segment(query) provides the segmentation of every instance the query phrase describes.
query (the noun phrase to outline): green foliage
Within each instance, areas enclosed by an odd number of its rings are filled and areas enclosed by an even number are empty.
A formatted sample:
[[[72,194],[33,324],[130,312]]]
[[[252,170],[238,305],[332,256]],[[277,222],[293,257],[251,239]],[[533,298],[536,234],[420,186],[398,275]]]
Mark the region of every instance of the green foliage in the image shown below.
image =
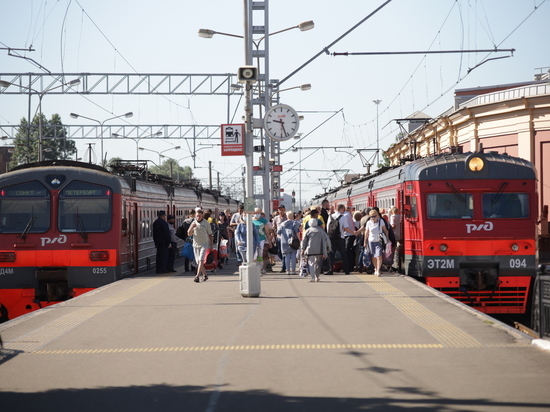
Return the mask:
[[[390,166],[391,164],[389,159],[385,152],[382,151],[382,161],[379,163],[378,168]]]
[[[183,181],[187,181],[193,179],[193,170],[188,166],[182,167],[173,159],[169,158],[162,163],[160,167],[154,166],[150,166],[150,171],[153,173],[159,174],[172,177],[175,180]]]
[[[39,130],[40,116],[42,116],[42,146],[43,160],[49,160],[68,159],[76,153],[76,146],[74,141],[66,138],[67,135],[66,130],[62,123],[61,118],[58,114],[53,114],[51,119],[47,120],[43,114],[39,114],[34,117],[30,127],[26,118],[22,118],[18,131],[13,142],[15,147],[10,166],[12,168],[20,164],[34,162],[38,161],[39,139],[40,134]]]

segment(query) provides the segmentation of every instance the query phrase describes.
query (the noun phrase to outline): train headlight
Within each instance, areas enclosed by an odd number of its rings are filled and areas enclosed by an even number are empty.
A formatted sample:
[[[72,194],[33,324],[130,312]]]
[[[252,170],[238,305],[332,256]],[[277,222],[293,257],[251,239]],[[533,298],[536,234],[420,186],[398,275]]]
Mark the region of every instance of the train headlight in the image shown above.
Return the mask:
[[[471,158],[468,162],[468,168],[473,172],[477,172],[481,171],[484,167],[484,160],[481,158],[476,156]]]
[[[512,251],[517,252],[519,250],[519,246],[517,244],[513,244],[511,247]]]
[[[0,262],[15,262],[16,258],[16,254],[13,252],[0,252]]]
[[[441,244],[440,247],[439,246],[441,252],[446,252],[448,250],[448,246],[445,244]]]

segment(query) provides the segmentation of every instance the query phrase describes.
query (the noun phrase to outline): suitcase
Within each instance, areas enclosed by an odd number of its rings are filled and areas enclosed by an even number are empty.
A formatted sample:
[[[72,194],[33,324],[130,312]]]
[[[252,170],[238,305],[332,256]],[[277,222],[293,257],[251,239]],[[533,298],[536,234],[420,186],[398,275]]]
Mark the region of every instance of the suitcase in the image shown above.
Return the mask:
[[[212,271],[216,273],[218,266],[218,250],[214,249],[207,249],[205,255],[203,263],[206,271]]]

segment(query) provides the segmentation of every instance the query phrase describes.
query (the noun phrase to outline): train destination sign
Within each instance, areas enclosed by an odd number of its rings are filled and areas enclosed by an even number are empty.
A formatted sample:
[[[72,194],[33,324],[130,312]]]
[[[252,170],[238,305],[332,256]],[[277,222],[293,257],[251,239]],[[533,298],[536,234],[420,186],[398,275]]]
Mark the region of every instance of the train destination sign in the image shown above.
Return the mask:
[[[103,196],[104,194],[102,189],[68,189],[64,191],[63,195],[67,197],[86,197]]]
[[[46,190],[44,189],[8,189],[7,191],[3,189],[0,193],[2,197],[44,197],[46,196]]]

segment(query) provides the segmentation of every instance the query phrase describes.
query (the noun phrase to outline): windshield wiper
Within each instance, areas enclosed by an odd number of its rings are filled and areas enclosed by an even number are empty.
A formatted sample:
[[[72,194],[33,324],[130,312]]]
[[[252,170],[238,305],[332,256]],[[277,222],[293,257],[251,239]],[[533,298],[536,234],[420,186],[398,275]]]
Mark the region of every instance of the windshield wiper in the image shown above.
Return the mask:
[[[87,242],[87,234],[85,230],[83,221],[78,212],[78,208],[76,214],[77,226],[79,231],[82,238],[83,238],[84,242]]]
[[[498,191],[492,201],[492,205],[494,205],[500,198],[505,188],[507,187],[508,183],[509,182],[503,182],[500,187]]]
[[[21,235],[20,236],[21,239],[25,239],[30,231],[33,227],[35,220],[36,222],[36,218],[33,214],[30,219]]]
[[[452,184],[448,182],[448,183],[445,184],[449,187],[462,203],[465,203],[466,199]]]

